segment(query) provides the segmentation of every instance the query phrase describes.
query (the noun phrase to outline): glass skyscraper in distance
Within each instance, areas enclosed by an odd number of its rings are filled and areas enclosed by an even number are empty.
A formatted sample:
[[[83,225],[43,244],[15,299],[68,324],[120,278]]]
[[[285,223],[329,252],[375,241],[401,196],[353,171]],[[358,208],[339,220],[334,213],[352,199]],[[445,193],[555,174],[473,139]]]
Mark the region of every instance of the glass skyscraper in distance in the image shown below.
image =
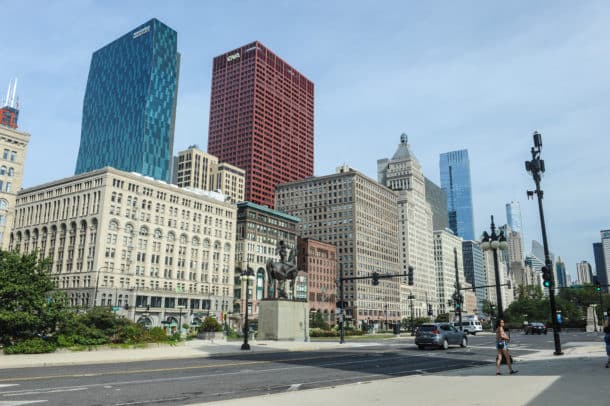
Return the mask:
[[[152,19],[95,52],[92,57],[84,100],[80,147],[76,166],[75,175],[109,166],[123,171],[139,173],[160,180],[169,181],[172,153],[180,55],[177,51],[177,32],[156,19]]]
[[[512,201],[506,204],[506,209],[507,223],[513,231],[518,231],[523,237],[522,228],[522,220],[520,204],[518,201]]]
[[[441,154],[439,163],[441,187],[447,196],[447,202],[449,221],[449,227],[453,230],[455,234],[461,237],[465,240],[475,240],[471,183],[469,158],[467,150],[458,150]]]

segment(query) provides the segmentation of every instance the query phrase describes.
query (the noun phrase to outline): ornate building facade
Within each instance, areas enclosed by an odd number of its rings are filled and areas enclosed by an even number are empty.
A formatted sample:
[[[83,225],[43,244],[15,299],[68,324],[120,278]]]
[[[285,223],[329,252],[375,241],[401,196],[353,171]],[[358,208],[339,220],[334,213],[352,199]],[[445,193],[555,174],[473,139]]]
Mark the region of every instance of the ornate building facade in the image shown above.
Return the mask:
[[[49,272],[61,290],[65,291],[72,305],[82,307],[109,306],[119,313],[148,325],[164,325],[175,330],[181,319],[196,324],[207,314],[219,317],[230,309],[233,298],[236,216],[236,206],[202,193],[197,193],[145,177],[108,167],[102,169],[22,190],[17,194],[15,226],[11,234],[10,248],[25,253],[37,252],[51,261]]]

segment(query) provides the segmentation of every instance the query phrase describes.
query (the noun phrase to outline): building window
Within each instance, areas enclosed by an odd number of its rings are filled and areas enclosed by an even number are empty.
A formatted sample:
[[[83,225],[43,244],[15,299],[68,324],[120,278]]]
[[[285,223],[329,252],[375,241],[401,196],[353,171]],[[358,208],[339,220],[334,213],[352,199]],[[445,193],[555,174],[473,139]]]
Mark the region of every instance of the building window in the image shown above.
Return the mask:
[[[12,183],[13,182],[7,182],[6,185],[6,192],[9,193],[11,191]]]
[[[13,167],[9,167],[8,170],[8,176],[10,177],[14,176],[14,169]]]
[[[10,155],[10,159],[11,161],[15,161],[16,155],[16,151],[11,151]]]
[[[8,159],[9,151],[8,149],[4,149],[3,154],[3,158],[4,160]]]

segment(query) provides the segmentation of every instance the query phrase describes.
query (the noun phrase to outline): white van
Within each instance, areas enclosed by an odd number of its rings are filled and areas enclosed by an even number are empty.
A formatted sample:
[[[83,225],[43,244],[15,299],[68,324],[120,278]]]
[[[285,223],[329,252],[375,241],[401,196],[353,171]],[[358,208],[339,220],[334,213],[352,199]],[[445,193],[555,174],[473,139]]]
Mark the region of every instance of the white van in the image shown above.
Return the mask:
[[[479,320],[474,319],[470,320],[463,320],[461,326],[462,330],[468,334],[474,335],[478,332],[482,332],[484,330],[483,329],[481,324]],[[456,328],[460,330],[459,322],[456,322]]]

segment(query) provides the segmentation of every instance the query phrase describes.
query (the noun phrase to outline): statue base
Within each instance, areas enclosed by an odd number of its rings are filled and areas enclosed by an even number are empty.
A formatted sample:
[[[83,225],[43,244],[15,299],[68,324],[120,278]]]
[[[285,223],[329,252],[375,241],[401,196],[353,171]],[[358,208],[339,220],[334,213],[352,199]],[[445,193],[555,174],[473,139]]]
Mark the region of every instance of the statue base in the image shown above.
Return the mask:
[[[296,341],[309,341],[309,307],[307,302],[294,301],[277,299],[259,301],[259,318],[258,325],[257,340]]]

